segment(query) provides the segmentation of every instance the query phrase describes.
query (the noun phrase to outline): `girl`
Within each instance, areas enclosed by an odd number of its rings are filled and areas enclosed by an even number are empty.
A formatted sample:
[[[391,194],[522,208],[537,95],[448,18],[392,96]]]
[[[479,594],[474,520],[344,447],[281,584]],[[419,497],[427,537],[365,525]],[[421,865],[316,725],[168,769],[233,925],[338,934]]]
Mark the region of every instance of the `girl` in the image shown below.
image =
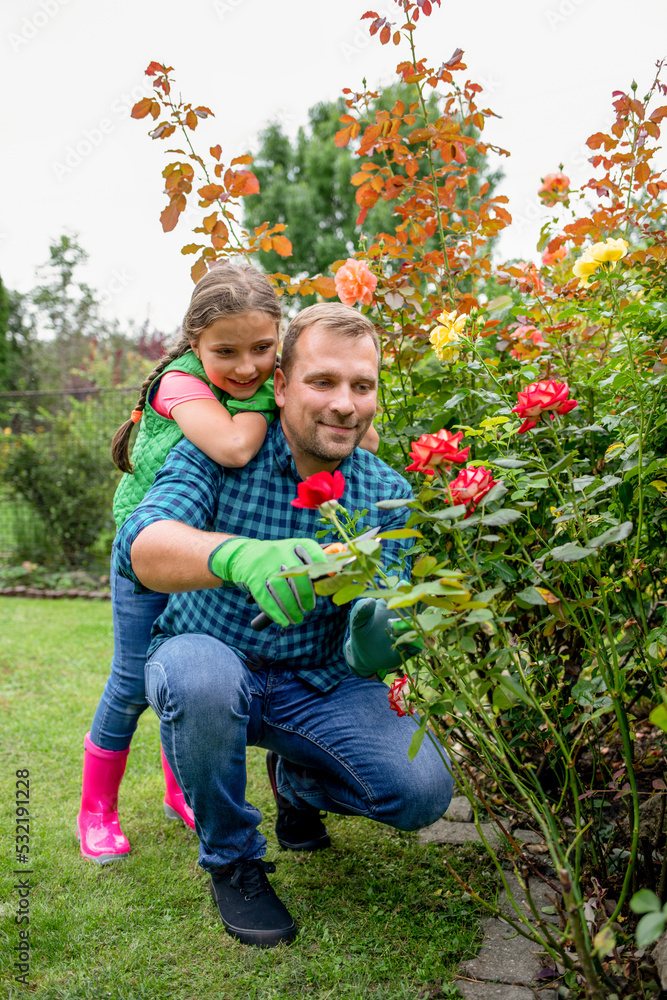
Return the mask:
[[[275,365],[281,309],[271,283],[254,267],[225,264],[214,267],[195,287],[179,340],[145,380],[137,406],[129,420],[119,428],[112,442],[112,457],[124,474],[114,497],[114,515],[118,528],[145,496],[170,450],[184,435],[218,464],[241,468],[259,451],[275,411],[272,377]],[[169,595],[155,593],[135,594],[132,582],[113,573],[111,583],[114,643],[111,673],[85,740],[81,808],[76,822],[82,856],[102,864],[127,856],[130,846],[119,825],[117,809],[118,791],[125,769],[130,743],[140,715],[145,710],[144,667],[153,622],[164,611]],[[166,790],[163,806],[168,819],[181,819],[193,829],[195,819],[162,753]],[[128,449],[132,426],[141,421],[130,465]]]

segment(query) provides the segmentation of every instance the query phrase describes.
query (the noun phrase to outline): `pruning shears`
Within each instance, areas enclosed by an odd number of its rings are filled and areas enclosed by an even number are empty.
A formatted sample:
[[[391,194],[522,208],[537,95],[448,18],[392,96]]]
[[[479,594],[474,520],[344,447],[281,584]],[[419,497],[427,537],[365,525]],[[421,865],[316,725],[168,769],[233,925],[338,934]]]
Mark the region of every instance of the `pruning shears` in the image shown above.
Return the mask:
[[[251,628],[256,631],[261,631],[275,622],[266,612],[262,611],[250,621]],[[323,547],[323,552],[329,554],[348,550],[344,543],[339,542],[333,542]],[[353,539],[353,542],[370,539],[376,536],[381,530],[379,526],[375,526]],[[249,594],[247,599],[249,603],[254,600]],[[283,571],[288,568],[284,565],[279,568]]]

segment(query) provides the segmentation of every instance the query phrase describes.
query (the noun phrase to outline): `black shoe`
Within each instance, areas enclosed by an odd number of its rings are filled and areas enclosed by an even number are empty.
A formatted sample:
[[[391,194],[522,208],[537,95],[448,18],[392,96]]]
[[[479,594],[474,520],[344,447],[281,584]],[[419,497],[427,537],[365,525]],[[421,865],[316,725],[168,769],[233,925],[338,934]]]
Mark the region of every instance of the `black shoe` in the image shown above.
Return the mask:
[[[261,947],[274,947],[282,942],[291,943],[297,935],[296,925],[291,915],[274,891],[265,873],[275,871],[275,865],[261,860],[249,860],[231,864],[211,875],[211,894],[216,904],[223,923],[228,933],[245,944]]]
[[[278,816],[276,824],[276,835],[280,846],[284,849],[293,850],[314,851],[330,847],[330,837],[320,818],[319,810],[311,806],[298,809],[293,806],[277,791],[276,770],[280,755],[270,750],[266,757],[267,768],[272,790],[278,809]]]

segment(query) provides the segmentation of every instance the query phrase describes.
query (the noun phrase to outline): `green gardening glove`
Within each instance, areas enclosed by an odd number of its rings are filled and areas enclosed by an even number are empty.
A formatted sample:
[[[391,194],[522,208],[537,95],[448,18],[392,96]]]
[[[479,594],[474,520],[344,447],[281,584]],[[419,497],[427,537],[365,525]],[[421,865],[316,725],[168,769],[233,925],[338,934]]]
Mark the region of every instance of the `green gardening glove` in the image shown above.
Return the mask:
[[[377,674],[383,680],[387,673],[402,668],[403,660],[412,656],[420,650],[420,645],[403,645],[399,647],[404,657],[393,646],[401,631],[405,631],[406,625],[398,616],[396,612],[387,608],[386,600],[369,598],[355,603],[350,616],[350,636],[345,645],[345,657],[353,672],[362,677],[371,677]]]
[[[258,412],[262,414],[270,425],[276,414],[277,410],[274,393],[274,383],[272,378],[261,385],[255,394],[251,398],[240,400],[232,397],[226,401],[225,406],[232,417],[241,412]]]
[[[213,550],[208,559],[208,567],[210,571],[224,581],[249,591],[256,602],[267,615],[283,627],[302,622],[304,615],[314,609],[316,597],[312,582],[307,575],[289,578],[282,578],[276,575],[299,564],[306,565],[319,561],[325,561],[326,557],[318,543],[310,538],[293,538],[281,540],[258,540],[239,537],[233,537]]]

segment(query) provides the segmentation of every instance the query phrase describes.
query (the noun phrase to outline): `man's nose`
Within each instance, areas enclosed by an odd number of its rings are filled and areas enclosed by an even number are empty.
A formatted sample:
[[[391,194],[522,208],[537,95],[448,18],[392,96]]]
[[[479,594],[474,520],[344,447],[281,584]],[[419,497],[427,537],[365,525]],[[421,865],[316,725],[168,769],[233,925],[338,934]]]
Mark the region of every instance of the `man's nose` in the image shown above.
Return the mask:
[[[355,410],[355,401],[350,385],[343,384],[336,387],[336,390],[330,402],[331,409],[341,414],[352,414]]]

